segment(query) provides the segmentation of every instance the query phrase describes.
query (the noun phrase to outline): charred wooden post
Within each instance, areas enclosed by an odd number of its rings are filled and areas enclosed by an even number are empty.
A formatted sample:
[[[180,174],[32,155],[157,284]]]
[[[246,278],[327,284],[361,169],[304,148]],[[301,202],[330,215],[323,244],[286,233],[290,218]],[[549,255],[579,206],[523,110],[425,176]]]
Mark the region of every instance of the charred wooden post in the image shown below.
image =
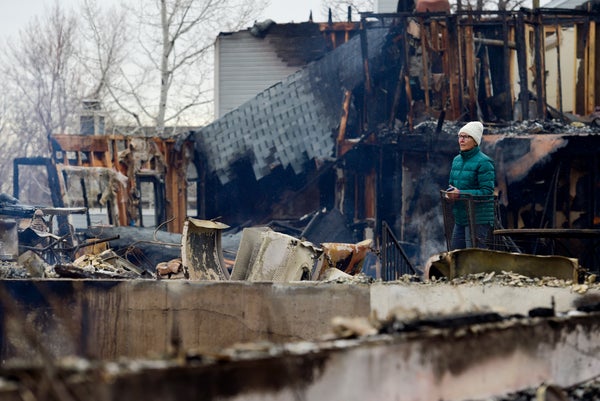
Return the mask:
[[[348,90],[344,94],[344,98],[342,106],[342,114],[340,122],[336,144],[336,157],[341,157],[349,150],[346,143],[346,133],[349,114],[349,110],[352,97],[352,91]]]
[[[534,53],[535,65],[535,77],[534,77],[536,92],[537,116],[542,119],[545,115],[546,107],[545,84],[545,73],[544,56],[545,52],[544,39],[544,29],[542,15],[539,11],[534,14],[534,35],[535,49]]]
[[[490,99],[493,95],[491,75],[489,53],[487,44],[483,49],[482,53],[482,66],[484,77],[485,93],[486,99]],[[492,111],[488,103],[487,108],[489,114]],[[505,65],[506,67],[506,62]]]
[[[363,112],[363,130],[368,130],[369,124],[369,108],[367,107],[368,101],[372,94],[372,85],[371,74],[369,66],[368,51],[368,44],[366,26],[366,21],[364,15],[361,15],[360,32],[361,50],[361,54],[363,62],[364,84],[365,93],[364,97]]]
[[[502,12],[502,27],[504,46],[503,45],[504,77],[504,91],[507,96],[505,96],[504,108],[505,108],[503,115],[512,121],[513,115],[513,105],[512,101],[513,97],[513,93],[510,76],[511,56],[511,52],[509,46],[509,42],[511,42],[511,32],[508,24],[506,12]]]
[[[562,27],[558,24],[558,20],[555,15],[555,22],[554,26],[556,37],[557,44],[556,48],[557,54],[556,60],[557,64],[557,102],[559,109],[560,114],[563,115],[564,112],[563,107],[562,82],[562,78],[561,57],[561,50],[560,52],[562,38],[561,31]]]
[[[596,49],[596,22],[588,19],[588,32],[585,49],[585,61],[586,70],[585,74],[586,80],[586,106],[585,113],[586,115],[592,113],[599,102],[596,101],[596,75],[597,73],[595,47]]]
[[[477,101],[476,82],[475,78],[476,58],[474,50],[474,25],[473,16],[469,15],[463,31],[464,33],[461,42],[464,46],[465,78],[465,82],[467,93],[463,95],[468,99],[468,110],[470,119],[477,119]]]
[[[448,62],[448,54],[450,53],[448,45],[448,28],[447,17],[445,17],[442,22],[438,22],[439,26],[439,45],[438,50],[440,54],[441,66],[444,77],[444,81],[441,90],[440,97],[440,114],[437,121],[443,121],[446,116],[446,110],[448,106],[448,102],[450,99],[450,89],[449,85],[450,79],[450,70]]]
[[[167,226],[168,231],[173,232],[181,232],[183,228],[187,212],[187,204],[186,200],[187,190],[187,182],[186,177],[187,167],[190,161],[189,157],[190,150],[186,148],[186,145],[177,146],[174,140],[168,140],[163,143],[163,153],[166,158],[166,163],[168,167],[165,172],[166,210],[166,216],[168,221]]]
[[[430,90],[429,79],[430,75],[429,54],[431,47],[428,38],[427,31],[428,27],[425,23],[425,19],[422,17],[418,17],[418,22],[420,26],[421,52],[422,71],[421,82],[424,94],[425,102],[425,113],[428,114],[430,110]]]
[[[516,30],[516,35],[515,42],[520,45],[517,48],[517,57],[519,80],[520,89],[521,113],[523,119],[527,119],[529,115],[529,96],[527,70],[527,52],[524,16],[522,12],[517,15]]]
[[[407,72],[408,59],[407,56],[407,45],[406,18],[400,18],[398,23],[399,27],[399,33],[395,40],[398,44],[400,48],[400,52],[404,57],[401,64],[398,69],[398,73],[396,85],[388,122],[388,126],[392,127],[396,118],[403,90],[406,96],[406,91],[403,89],[405,84],[405,76]]]
[[[403,42],[404,48],[404,58],[406,65],[406,72],[403,77],[407,99],[406,104],[407,102],[408,109],[406,118],[409,129],[412,130],[414,125],[414,109],[413,105],[414,105],[412,92],[410,84],[410,55],[409,48],[408,37],[405,37]],[[405,25],[405,30],[407,36],[408,32],[409,23],[407,19],[404,19]]]
[[[462,69],[461,56],[462,50],[461,46],[454,45],[459,43],[458,30],[458,20],[456,15],[446,16],[447,33],[445,47],[447,49],[456,49],[459,51],[451,51],[445,52],[446,67],[445,71],[447,71],[449,86],[449,91],[450,109],[446,117],[449,119],[455,119],[459,118],[462,107],[462,92],[461,85]]]

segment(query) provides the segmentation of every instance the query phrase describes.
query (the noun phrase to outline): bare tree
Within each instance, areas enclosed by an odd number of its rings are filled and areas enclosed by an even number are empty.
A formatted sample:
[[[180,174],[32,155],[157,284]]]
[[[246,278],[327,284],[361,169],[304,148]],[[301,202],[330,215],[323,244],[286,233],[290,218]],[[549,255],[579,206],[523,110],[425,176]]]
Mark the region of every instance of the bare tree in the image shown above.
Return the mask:
[[[56,3],[49,13],[42,19],[35,17],[20,34],[18,41],[9,43],[3,69],[5,77],[11,85],[12,92],[22,100],[18,103],[32,113],[30,117],[40,128],[39,133],[46,137],[54,132],[65,132],[70,122],[71,113],[78,102],[80,83],[80,74],[76,58],[76,19],[68,14]]]
[[[125,45],[128,37],[125,8],[118,9],[114,6],[107,9],[101,8],[96,0],[84,0],[81,11],[85,24],[81,28],[80,32],[86,43],[86,47],[82,51],[82,62],[94,83],[93,88],[88,96],[92,98],[100,98],[110,85],[112,78],[123,64],[126,58],[126,50]]]
[[[119,111],[125,110],[127,115],[135,115],[134,111],[128,109],[115,94],[114,85],[116,78],[128,59],[127,44],[129,36],[127,20],[127,10],[123,7],[114,6],[106,8],[102,8],[97,0],[84,0],[81,8],[82,22],[80,28],[81,36],[84,42],[80,55],[80,60],[85,71],[86,75],[85,79],[91,90],[86,94],[87,98],[100,101],[110,120],[118,119]]]
[[[212,53],[215,38],[220,31],[237,30],[253,21],[266,6],[266,1],[232,0],[140,0],[137,8],[131,10],[130,14],[138,17],[130,31],[139,33],[130,43],[128,53],[131,57],[122,67],[118,78],[111,87],[115,98],[120,100],[120,105],[139,125],[146,124],[154,125],[158,135],[162,135],[166,124],[197,122],[199,116],[211,116],[208,109],[212,103]]]
[[[0,61],[0,65],[7,94],[5,114],[7,133],[0,138],[0,151],[5,161],[0,172],[5,177],[9,177],[14,156],[43,156],[48,154],[49,144],[48,139],[51,134],[59,132],[66,132],[77,125],[73,111],[77,109],[81,96],[81,75],[75,55],[77,51],[76,19],[70,14],[61,9],[58,2],[41,18],[35,17],[19,34],[17,39],[8,43]],[[6,185],[7,180],[3,180],[3,190],[7,190]]]

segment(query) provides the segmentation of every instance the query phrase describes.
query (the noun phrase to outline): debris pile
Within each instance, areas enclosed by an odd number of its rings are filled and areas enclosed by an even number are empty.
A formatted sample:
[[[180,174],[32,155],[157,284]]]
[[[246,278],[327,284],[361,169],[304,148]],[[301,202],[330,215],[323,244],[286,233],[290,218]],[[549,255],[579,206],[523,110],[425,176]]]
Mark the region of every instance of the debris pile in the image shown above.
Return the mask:
[[[97,255],[89,254],[83,255],[68,265],[64,264],[58,264],[53,268],[59,277],[68,278],[99,278],[122,279],[142,278],[146,272],[118,255],[113,250],[107,250]]]
[[[588,135],[593,134],[600,135],[600,125],[596,124],[588,124],[577,121],[570,122],[558,119],[511,121],[504,124],[487,124],[485,134],[490,134],[506,136],[554,134],[559,133],[566,135]],[[438,127],[438,121],[430,118],[428,118],[415,125],[412,130],[405,126],[394,126],[390,128],[386,125],[381,125],[377,130],[378,139],[384,143],[396,143],[403,140],[403,136],[410,135],[429,137],[433,132],[443,137],[454,137],[464,124],[462,121],[445,121]],[[600,121],[597,117],[594,121]]]
[[[184,272],[183,265],[181,258],[177,258],[167,262],[159,262],[156,267],[157,279],[182,279],[187,278]]]
[[[90,227],[82,231],[67,230],[64,235],[53,234],[51,221],[45,221],[45,215],[41,209],[30,209],[31,218],[23,218],[25,226],[16,237],[17,225],[13,224],[14,240],[3,239],[1,243],[9,243],[20,251],[18,257],[11,257],[0,270],[5,277],[18,278],[138,279],[201,280],[234,280],[288,282],[307,280],[367,282],[371,279],[361,275],[366,256],[372,251],[372,240],[362,241],[356,244],[327,242],[320,246],[265,226],[244,228],[241,236],[229,236],[228,249],[235,249],[233,259],[224,259],[222,245],[222,231],[230,227],[221,223],[191,218],[186,219],[182,234],[163,233],[134,227]]]
[[[495,284],[504,286],[519,287],[537,286],[563,288],[570,288],[572,292],[583,294],[592,289],[600,289],[600,283],[596,281],[597,277],[595,274],[590,274],[584,279],[582,283],[577,283],[570,280],[559,279],[550,276],[546,276],[539,278],[534,278],[508,271],[499,271],[501,272],[479,273],[466,275],[449,280],[445,278],[434,279],[423,282],[430,285],[438,284],[465,285],[476,285]]]

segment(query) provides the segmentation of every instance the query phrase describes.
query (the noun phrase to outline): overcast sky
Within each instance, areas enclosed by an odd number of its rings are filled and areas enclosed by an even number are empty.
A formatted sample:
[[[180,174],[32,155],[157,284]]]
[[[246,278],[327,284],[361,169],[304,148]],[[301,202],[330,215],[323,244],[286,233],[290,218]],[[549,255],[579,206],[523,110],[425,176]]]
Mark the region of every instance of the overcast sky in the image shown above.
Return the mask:
[[[37,14],[41,14],[44,9],[44,5],[53,4],[54,0],[0,0],[0,35],[4,37],[11,35],[16,35],[20,29],[26,25],[30,18]],[[279,23],[292,22],[306,22],[312,9],[314,21],[326,21],[327,16],[322,14],[322,0],[271,0],[271,4],[264,13],[262,20],[271,19]],[[82,0],[59,0],[61,5],[78,5]],[[104,3],[118,2],[118,0],[103,0]],[[542,5],[548,2],[548,0],[540,0]]]
[[[0,0],[0,35],[5,37],[11,35],[16,35],[21,28],[25,26],[29,19],[35,15],[43,13],[44,5],[52,5],[55,0]],[[321,0],[303,0],[299,1],[281,0],[271,0],[271,4],[264,14],[262,19],[271,19],[279,23],[290,22],[302,22],[307,21],[311,10],[315,21],[324,21],[327,19],[321,15]],[[82,0],[60,0],[60,4],[65,5],[69,4],[76,5]],[[117,3],[117,0],[103,0],[107,3],[113,2]]]

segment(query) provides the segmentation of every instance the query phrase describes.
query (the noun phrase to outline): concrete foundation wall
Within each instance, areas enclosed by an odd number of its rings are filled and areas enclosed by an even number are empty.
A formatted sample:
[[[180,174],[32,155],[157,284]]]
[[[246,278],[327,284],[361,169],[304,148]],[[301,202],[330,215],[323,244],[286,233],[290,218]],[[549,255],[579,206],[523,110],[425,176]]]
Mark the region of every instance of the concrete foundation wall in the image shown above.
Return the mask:
[[[573,302],[582,296],[567,288],[543,287],[518,287],[493,284],[487,285],[471,284],[459,285],[443,284],[401,285],[384,283],[370,285],[370,305],[379,317],[384,317],[391,313],[400,310],[415,310],[421,313],[448,314],[449,313],[491,310],[509,314],[520,314],[527,315],[529,310],[538,307],[550,308],[554,300],[555,309],[560,312],[574,309]]]
[[[580,296],[567,288],[533,287],[523,288],[493,285],[464,286],[415,284],[410,285],[379,283],[368,285],[305,282],[293,284],[230,282],[58,280],[5,280],[0,283],[0,300],[2,304],[0,324],[0,357],[5,361],[15,358],[32,358],[44,350],[53,356],[78,355],[89,358],[114,359],[121,357],[148,357],[165,355],[175,346],[207,353],[241,342],[271,341],[276,343],[318,339],[330,333],[330,320],[336,316],[368,316],[374,310],[381,319],[393,311],[417,310],[423,313],[441,313],[480,310],[488,308],[502,309],[508,313],[525,313],[533,307],[550,307],[553,297],[558,311],[571,310],[573,301]]]
[[[0,330],[1,358],[5,360],[15,357],[32,358],[41,347],[56,356],[75,354],[90,358],[113,359],[120,357],[141,357],[163,355],[169,351],[172,343],[179,343],[184,348],[208,352],[240,342],[255,342],[260,341],[283,342],[317,338],[329,332],[331,319],[335,316],[366,316],[369,312],[369,286],[324,285],[281,285],[268,283],[164,281],[102,281],[46,280],[40,281],[22,280],[0,282],[2,313]]]

